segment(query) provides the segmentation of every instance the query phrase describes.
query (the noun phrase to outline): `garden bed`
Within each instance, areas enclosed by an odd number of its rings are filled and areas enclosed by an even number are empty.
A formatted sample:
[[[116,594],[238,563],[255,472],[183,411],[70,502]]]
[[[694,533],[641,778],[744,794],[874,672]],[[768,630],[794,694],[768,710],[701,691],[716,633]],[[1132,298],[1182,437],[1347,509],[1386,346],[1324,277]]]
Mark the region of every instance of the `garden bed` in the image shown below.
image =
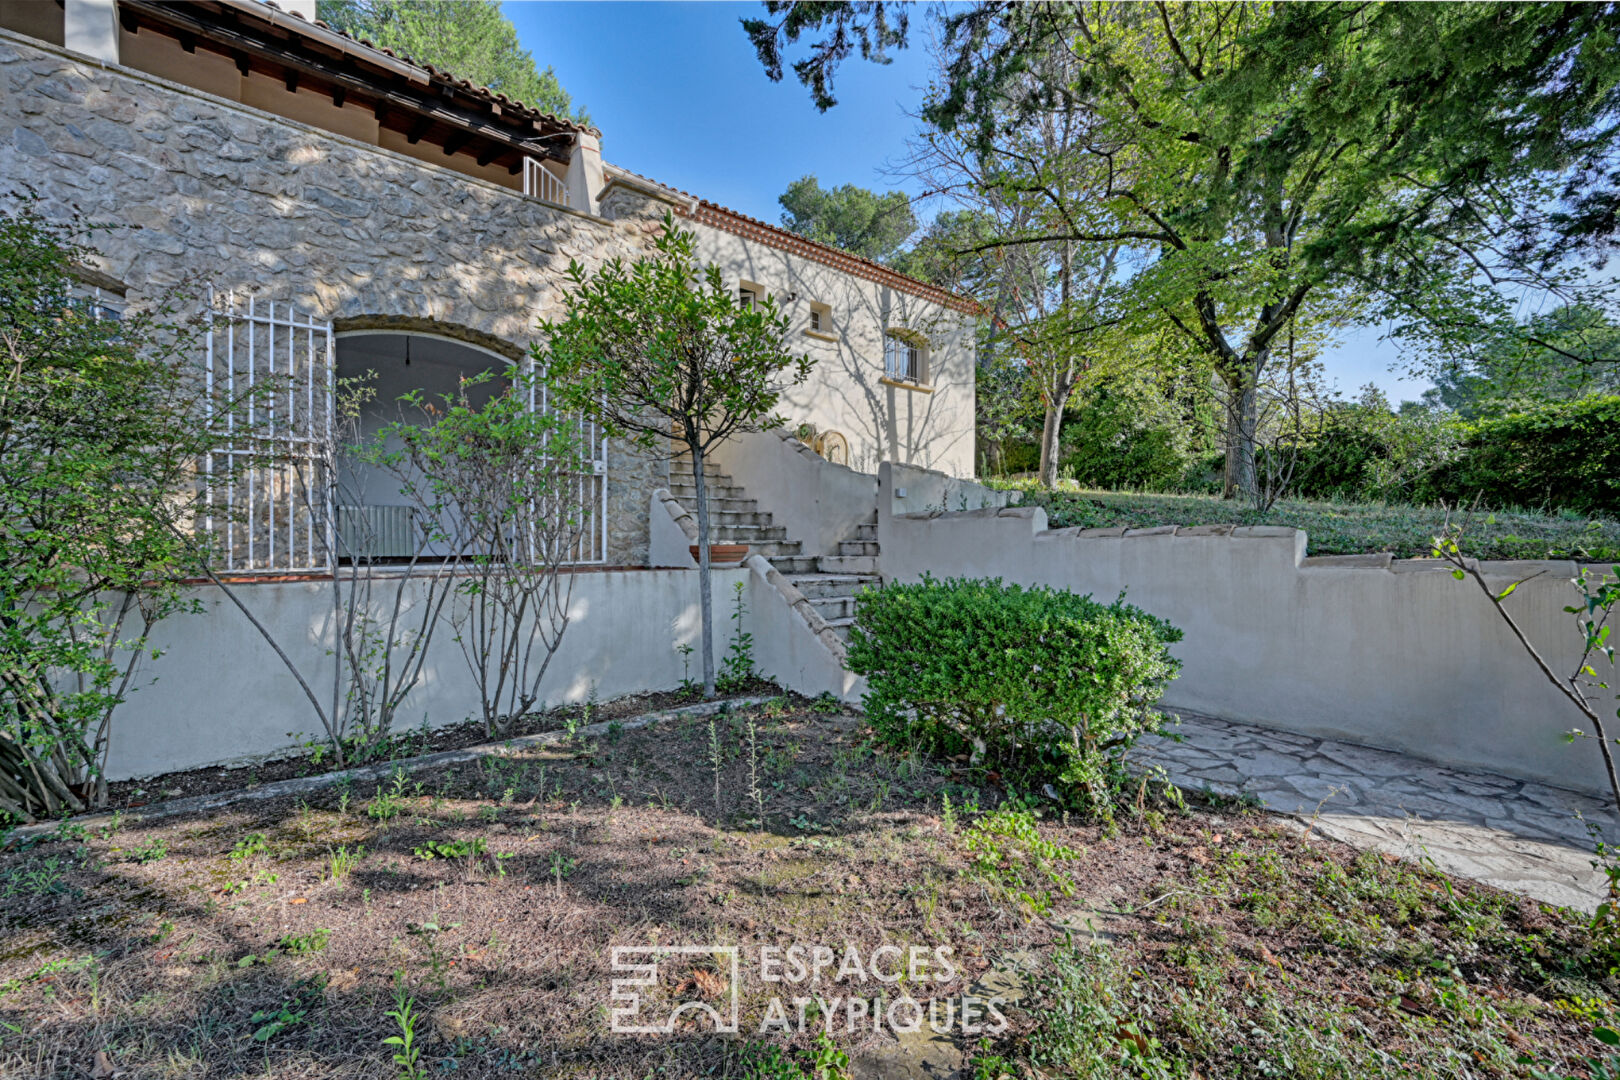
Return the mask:
[[[905,1054],[945,1055],[953,1068],[976,1058],[980,1076],[1066,1075],[1101,1076],[1521,1076],[1520,1055],[1557,1060],[1569,1076],[1612,1014],[1614,953],[1593,949],[1577,916],[1333,843],[1234,804],[1145,805],[1110,827],[1026,814],[966,767],[877,751],[859,719],[836,709],[782,699],[709,719],[693,717],[359,786],[138,826],[76,827],[0,858],[0,1074],[51,1077],[230,1075],[381,1077],[406,1075],[387,1039],[411,1031],[412,1066],[425,1076],[792,1076],[813,1057],[828,1012],[840,1018],[820,1059],[882,1075]],[[813,994],[762,980],[758,949],[800,943],[873,959],[883,945],[951,950],[952,977],[885,983],[827,973],[803,1027],[759,1037],[771,997]],[[667,966],[645,991],[647,1011],[740,994],[740,1034],[719,1036],[689,1016],[665,1036],[611,1031],[613,946],[712,945]],[[901,993],[937,1002],[1004,993],[1005,1031],[916,1045],[865,1024],[844,1031],[849,998]],[[743,956],[734,984],[717,951],[729,945]]]
[[[384,743],[355,752],[352,746],[346,765],[339,766],[325,740],[313,740],[291,753],[238,765],[205,767],[109,784],[107,810],[132,809],[160,801],[226,793],[284,780],[317,776],[352,766],[366,765],[482,745],[505,738],[564,731],[572,724],[579,726],[626,719],[643,714],[704,701],[701,687],[629,695],[604,702],[584,702],[531,713],[519,718],[504,735],[492,738],[480,720],[470,720],[435,728],[397,729]],[[737,697],[781,693],[778,687],[760,678],[737,690]]]
[[[1284,499],[1263,513],[1240,501],[1208,496],[1095,491],[1065,487],[1049,493],[1031,485],[1013,484],[1023,492],[1023,504],[1043,506],[1052,528],[1193,526],[1218,524],[1291,526],[1306,531],[1311,556],[1389,552],[1399,558],[1429,557],[1434,537],[1446,522],[1446,512],[1442,508],[1380,503],[1336,503]],[[1620,560],[1620,523],[1569,513],[1498,512],[1473,512],[1463,547],[1469,556],[1492,559],[1572,559],[1597,562]]]

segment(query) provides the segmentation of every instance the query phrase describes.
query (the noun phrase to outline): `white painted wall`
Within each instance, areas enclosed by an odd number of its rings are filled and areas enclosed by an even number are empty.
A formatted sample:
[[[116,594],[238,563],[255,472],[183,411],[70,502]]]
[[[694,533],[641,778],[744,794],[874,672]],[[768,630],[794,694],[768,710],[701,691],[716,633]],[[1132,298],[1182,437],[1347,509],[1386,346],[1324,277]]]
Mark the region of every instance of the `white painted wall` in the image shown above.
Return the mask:
[[[795,438],[781,432],[739,434],[717,448],[712,457],[760,506],[760,510],[771,513],[775,524],[786,527],[788,539],[801,541],[804,555],[837,554],[838,542],[851,538],[857,525],[873,522],[877,506],[877,478],[873,475],[829,462]]]
[[[258,633],[214,586],[197,588],[203,614],[177,616],[159,625],[152,639],[165,655],[145,665],[135,691],[115,716],[108,776],[121,779],[270,756],[320,734],[320,723],[297,684]],[[571,623],[542,685],[544,699],[552,705],[677,687],[687,673],[676,647],[701,642],[697,574],[688,570],[583,572],[575,575]],[[735,583],[743,582],[759,670],[810,696],[843,690],[849,678],[832,661],[815,655],[821,644],[770,584],[746,568],[714,570],[717,664],[724,655],[731,625],[724,621]],[[266,582],[236,585],[238,595],[273,632],[325,703],[333,684],[331,595],[325,582]],[[422,683],[407,702],[398,721],[402,727],[441,726],[479,716],[475,686],[458,646],[442,626],[433,644]],[[378,589],[378,604],[392,603],[392,589]],[[692,655],[690,676],[701,678],[701,659]]]
[[[695,232],[699,260],[718,265],[733,289],[743,280],[764,287],[790,319],[790,345],[815,361],[810,380],[786,392],[778,410],[790,430],[805,422],[842,433],[850,440],[850,464],[857,472],[875,472],[879,461],[913,463],[961,477],[974,475],[975,320],[969,315],[712,226],[688,220],[681,223]],[[928,339],[931,393],[884,383],[884,333],[889,328],[909,330]],[[812,301],[831,306],[831,333],[818,338],[808,330]]]
[[[926,570],[937,577],[999,577],[1010,583],[1059,587],[1108,602],[1124,589],[1129,602],[1175,623],[1186,636],[1173,650],[1185,666],[1166,694],[1165,704],[1224,718],[1406,751],[1429,759],[1591,791],[1607,791],[1596,747],[1586,740],[1570,745],[1562,736],[1582,718],[1543,678],[1472,581],[1460,582],[1430,560],[1390,560],[1386,555],[1304,559],[1306,534],[1292,529],[1203,527],[1142,530],[1048,530],[1042,509],[1014,507],[930,516],[894,516],[883,538],[880,565],[886,579],[915,580]],[[1561,609],[1574,599],[1572,563],[1486,563],[1487,577],[1499,587],[1537,571],[1506,603],[1557,671],[1573,670],[1581,644],[1572,618]]]

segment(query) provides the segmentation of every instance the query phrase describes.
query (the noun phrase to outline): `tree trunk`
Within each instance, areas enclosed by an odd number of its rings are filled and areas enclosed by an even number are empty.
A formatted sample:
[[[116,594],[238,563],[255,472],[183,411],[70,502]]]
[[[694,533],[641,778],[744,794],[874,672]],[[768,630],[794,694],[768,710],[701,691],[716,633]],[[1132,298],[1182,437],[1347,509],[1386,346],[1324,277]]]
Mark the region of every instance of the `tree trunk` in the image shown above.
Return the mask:
[[[713,641],[713,624],[710,558],[710,526],[704,470],[704,458],[701,446],[695,442],[689,444],[693,467],[697,503],[701,629],[701,647],[705,698],[714,698],[717,694]]]
[[[1226,444],[1223,491],[1223,498],[1251,497],[1256,489],[1255,449],[1258,420],[1258,393],[1254,371],[1258,369],[1257,365],[1243,368],[1236,380],[1226,379],[1228,394],[1225,439]]]
[[[1041,486],[1049,490],[1055,488],[1060,448],[1061,427],[1068,397],[1067,393],[1049,397],[1046,408],[1040,450],[1038,481]]]

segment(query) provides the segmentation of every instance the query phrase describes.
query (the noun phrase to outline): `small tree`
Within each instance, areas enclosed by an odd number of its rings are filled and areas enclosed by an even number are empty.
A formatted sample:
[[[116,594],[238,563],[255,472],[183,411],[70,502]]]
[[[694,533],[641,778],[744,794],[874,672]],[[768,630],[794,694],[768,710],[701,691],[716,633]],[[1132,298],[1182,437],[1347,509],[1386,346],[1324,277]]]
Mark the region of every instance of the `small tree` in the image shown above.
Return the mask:
[[[78,285],[74,269],[91,259],[78,226],[47,223],[26,203],[0,217],[0,614],[0,810],[22,820],[103,804],[114,711],[130,691],[143,661],[155,655],[148,636],[158,620],[191,606],[180,585],[194,564],[185,535],[203,492],[194,462],[221,445],[221,435],[205,423],[206,389],[195,366],[181,362],[194,330],[170,319],[179,297],[163,297],[141,309],[118,313],[102,306]]]
[[[709,542],[710,526],[703,468],[708,452],[733,434],[769,429],[783,422],[774,412],[782,390],[809,377],[810,359],[787,352],[787,322],[770,298],[752,308],[741,307],[716,266],[700,267],[695,258],[695,235],[678,229],[668,214],[654,253],[627,266],[615,258],[590,277],[576,261],[569,269],[573,290],[565,297],[563,320],[542,328],[546,342],[532,347],[558,407],[577,410],[599,421],[610,434],[632,437],[646,449],[666,439],[690,451],[697,501],[703,670],[706,696],[716,694]]]
[[[383,429],[368,459],[395,475],[440,566],[455,568],[446,618],[478,687],[486,732],[503,735],[539,701],[541,683],[569,623],[573,575],[562,572],[575,555],[588,521],[584,509],[566,496],[589,463],[583,439],[568,418],[531,407],[536,388],[532,372],[518,373],[487,402],[476,404],[469,390],[495,377],[489,372],[463,380],[456,392],[436,399],[415,391],[402,399],[403,407],[421,419],[404,418]],[[436,620],[440,604],[430,592],[424,602]],[[444,579],[435,572],[429,584]]]

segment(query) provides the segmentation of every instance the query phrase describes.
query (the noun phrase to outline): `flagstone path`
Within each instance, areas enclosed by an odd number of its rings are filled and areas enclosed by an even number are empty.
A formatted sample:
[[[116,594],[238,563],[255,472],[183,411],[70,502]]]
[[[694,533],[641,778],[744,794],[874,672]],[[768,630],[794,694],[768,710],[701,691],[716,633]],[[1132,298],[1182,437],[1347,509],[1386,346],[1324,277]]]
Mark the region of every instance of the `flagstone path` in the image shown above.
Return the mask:
[[[1289,816],[1334,839],[1359,847],[1432,862],[1439,870],[1552,903],[1593,911],[1604,892],[1603,876],[1591,867],[1593,844],[1586,823],[1596,823],[1610,839],[1620,840],[1620,820],[1603,800],[1588,795],[1488,773],[1443,766],[1395,752],[1181,713],[1178,743],[1165,738],[1144,739],[1132,752],[1133,761],[1162,765],[1170,779],[1182,787],[1228,795],[1248,794],[1270,811]]]

